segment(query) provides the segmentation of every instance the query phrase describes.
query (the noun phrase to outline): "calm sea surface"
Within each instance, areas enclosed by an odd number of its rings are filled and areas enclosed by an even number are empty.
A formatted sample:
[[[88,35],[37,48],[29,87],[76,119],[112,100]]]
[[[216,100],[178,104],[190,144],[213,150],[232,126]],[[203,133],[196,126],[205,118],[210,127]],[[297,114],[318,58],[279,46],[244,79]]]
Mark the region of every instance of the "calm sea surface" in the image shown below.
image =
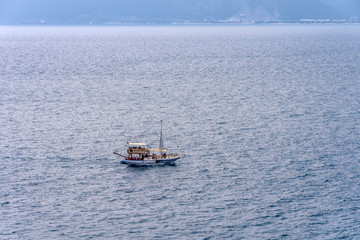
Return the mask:
[[[0,239],[294,239],[360,239],[360,26],[325,25],[321,26],[143,27],[0,27]],[[133,168],[120,164],[120,158],[112,154],[113,150],[124,149],[127,141],[147,142],[154,147],[158,146],[160,120],[164,120],[164,141],[170,152],[180,152],[184,157],[174,166]]]

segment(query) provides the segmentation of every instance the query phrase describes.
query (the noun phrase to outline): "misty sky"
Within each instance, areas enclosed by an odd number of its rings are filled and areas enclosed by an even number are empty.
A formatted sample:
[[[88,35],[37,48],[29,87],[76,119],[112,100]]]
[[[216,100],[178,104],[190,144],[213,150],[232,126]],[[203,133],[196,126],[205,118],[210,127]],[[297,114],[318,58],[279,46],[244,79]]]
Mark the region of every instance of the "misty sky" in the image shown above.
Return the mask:
[[[312,18],[317,19],[321,18],[342,19],[354,16],[360,16],[360,0],[0,0],[0,23],[5,23],[14,24],[45,20],[49,22],[69,24],[74,23],[86,23],[94,20],[105,22],[130,20],[147,21],[173,21],[177,20],[182,21],[202,21],[205,19],[216,20],[227,19],[240,14],[244,15],[250,18],[273,18],[295,20],[303,18]]]

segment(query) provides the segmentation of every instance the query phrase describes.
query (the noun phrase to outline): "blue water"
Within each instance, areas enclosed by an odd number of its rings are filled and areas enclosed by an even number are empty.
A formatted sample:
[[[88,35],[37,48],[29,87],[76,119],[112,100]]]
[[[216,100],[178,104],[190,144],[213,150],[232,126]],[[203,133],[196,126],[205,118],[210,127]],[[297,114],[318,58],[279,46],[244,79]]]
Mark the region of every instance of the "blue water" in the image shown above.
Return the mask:
[[[320,26],[226,26],[150,27],[0,27],[0,239],[297,239],[360,239],[360,27],[355,25],[326,25]],[[133,168],[120,164],[120,159],[111,152],[123,148],[128,140],[144,141],[158,147],[160,120],[164,120],[164,141],[170,152],[180,152],[184,157],[174,166]]]

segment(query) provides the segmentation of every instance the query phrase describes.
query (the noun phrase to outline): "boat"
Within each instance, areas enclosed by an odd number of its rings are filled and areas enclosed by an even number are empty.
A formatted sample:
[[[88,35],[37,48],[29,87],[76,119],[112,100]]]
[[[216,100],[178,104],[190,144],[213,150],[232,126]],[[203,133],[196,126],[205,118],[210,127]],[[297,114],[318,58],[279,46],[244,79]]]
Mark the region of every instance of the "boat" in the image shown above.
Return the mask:
[[[176,153],[167,153],[167,151],[164,147],[163,137],[162,130],[162,120],[161,122],[160,139],[159,144],[159,148],[155,149],[149,148],[147,143],[139,143],[133,142],[127,143],[127,152],[125,155],[120,153],[116,151],[113,152],[114,154],[124,158],[120,163],[125,164],[132,166],[143,166],[166,165],[173,165],[179,158],[180,160],[180,155]]]

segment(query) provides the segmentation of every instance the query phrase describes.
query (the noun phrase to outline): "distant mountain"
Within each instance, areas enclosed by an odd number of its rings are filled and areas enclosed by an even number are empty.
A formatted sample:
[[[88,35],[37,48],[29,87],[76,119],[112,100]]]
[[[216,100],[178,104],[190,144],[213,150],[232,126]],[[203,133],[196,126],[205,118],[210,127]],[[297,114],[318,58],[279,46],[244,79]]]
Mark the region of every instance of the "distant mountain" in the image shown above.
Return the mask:
[[[210,22],[230,22],[249,23],[279,21],[297,21],[301,19],[344,19],[354,16],[360,16],[360,0],[0,0],[0,24],[38,24],[42,23],[53,24],[105,24],[128,23],[167,23],[176,22],[180,23],[189,22],[197,23]]]

